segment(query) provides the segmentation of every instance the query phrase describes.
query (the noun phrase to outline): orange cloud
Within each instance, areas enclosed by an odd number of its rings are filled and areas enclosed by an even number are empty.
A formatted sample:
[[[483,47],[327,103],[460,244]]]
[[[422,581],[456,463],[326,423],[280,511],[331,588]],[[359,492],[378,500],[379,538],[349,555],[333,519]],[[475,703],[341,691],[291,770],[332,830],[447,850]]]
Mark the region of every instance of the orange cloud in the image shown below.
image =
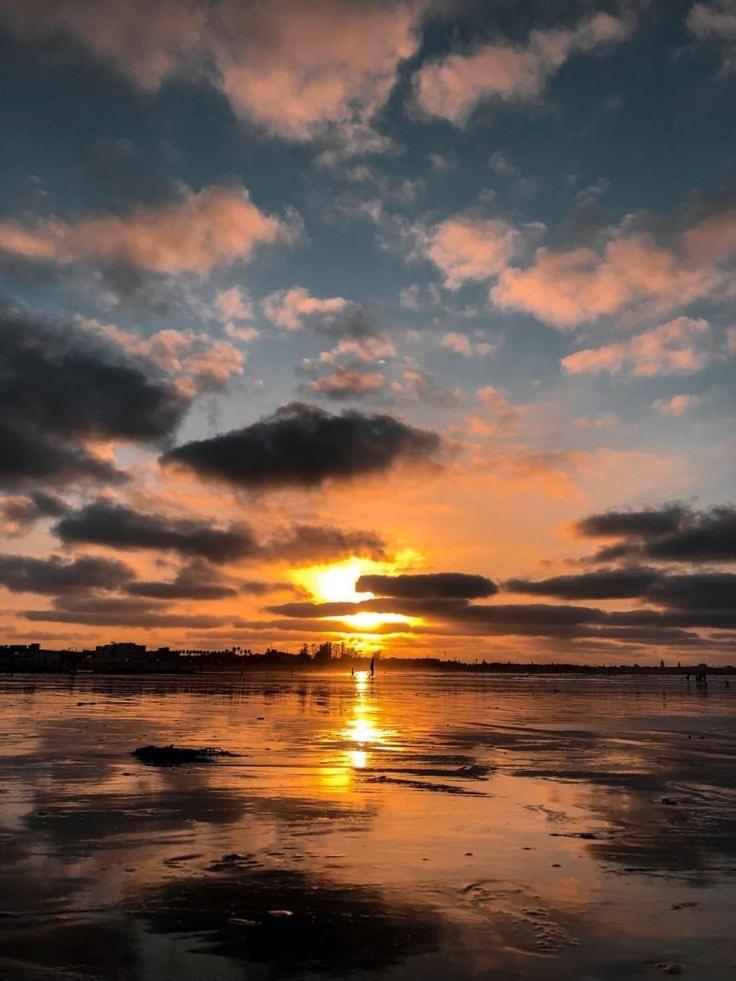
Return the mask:
[[[721,212],[716,212],[706,217],[682,235],[682,244],[687,255],[696,262],[719,263],[729,259],[736,251],[736,209],[729,209]]]
[[[266,317],[278,326],[291,331],[298,330],[308,318],[315,318],[328,323],[349,308],[351,302],[341,297],[319,298],[313,296],[303,287],[292,287],[291,289],[278,291],[269,295],[264,301],[263,307]]]
[[[214,266],[249,258],[257,245],[289,237],[290,232],[279,220],[260,211],[244,189],[214,186],[196,193],[189,190],[181,200],[156,207],[140,207],[126,214],[83,217],[71,222],[54,219],[45,220],[34,228],[26,228],[12,220],[0,221],[0,249],[18,254],[30,259],[47,258],[61,263],[88,260],[131,265],[155,272],[177,275],[187,272],[206,273]]]
[[[495,415],[500,422],[508,425],[518,421],[519,416],[519,412],[518,408],[509,402],[506,395],[491,385],[488,385],[476,390],[475,397],[481,406]]]
[[[573,328],[584,322],[616,314],[632,304],[648,304],[651,313],[684,305],[711,292],[722,281],[718,271],[695,264],[685,264],[672,252],[656,244],[651,235],[640,233],[612,240],[605,246],[602,256],[587,247],[556,253],[546,248],[540,248],[532,265],[525,269],[508,267],[501,273],[497,285],[490,290],[490,299],[498,307],[526,312],[561,329]]]
[[[706,320],[678,317],[673,321],[644,332],[632,338],[600,347],[580,350],[562,360],[563,368],[570,374],[596,374],[603,373],[618,374],[626,370],[636,377],[651,377],[659,375],[678,375],[695,373],[707,365],[714,355],[708,344],[710,337],[710,325]]]
[[[355,369],[340,369],[313,381],[308,386],[310,391],[335,398],[345,398],[376,393],[382,390],[386,384],[386,379],[384,375],[378,372],[366,372]]]
[[[396,349],[393,341],[388,338],[376,336],[342,338],[330,351],[321,352],[320,359],[323,363],[331,363],[342,357],[351,358],[362,363],[369,364],[379,363],[388,358],[393,358],[396,354]]]
[[[456,125],[462,125],[479,103],[492,99],[509,102],[534,99],[542,93],[550,77],[576,52],[588,52],[601,45],[621,41],[631,33],[631,25],[622,19],[599,12],[583,19],[572,29],[533,30],[525,47],[506,42],[489,44],[468,55],[454,54],[440,61],[424,66],[415,77],[415,95],[420,109],[428,115],[445,119]]]
[[[419,0],[395,0],[391,2],[354,3],[343,0],[281,0],[276,4],[221,0],[196,5],[188,0],[126,0],[125,4],[108,0],[27,0],[22,4],[0,0],[0,13],[14,30],[26,36],[67,33],[145,92],[157,91],[170,78],[182,76],[196,82],[205,79],[222,91],[237,115],[261,125],[273,135],[294,140],[309,140],[332,127],[344,127],[350,140],[366,139],[366,125],[386,101],[395,84],[398,64],[415,53],[418,41],[415,31],[424,6]]]
[[[518,251],[521,239],[518,231],[503,220],[474,218],[467,216],[458,216],[446,220],[437,227],[427,243],[426,255],[443,272],[445,285],[448,289],[457,290],[465,281],[482,281],[500,273]]]
[[[277,5],[244,6],[236,3],[221,3],[223,30],[213,47],[221,78],[221,86],[237,114],[257,122],[276,135],[297,140],[308,140],[324,131],[327,126],[345,126],[368,121],[384,105],[394,85],[398,64],[413,54],[417,46],[415,31],[420,4],[398,3],[351,4],[334,0],[313,0],[308,5],[298,0],[283,0]]]
[[[247,290],[238,286],[218,292],[215,298],[215,306],[223,322],[252,320],[254,314],[252,302]]]
[[[693,394],[679,394],[667,399],[659,399],[654,401],[653,406],[660,414],[675,418],[679,417],[701,402],[701,398]]]
[[[89,319],[79,321],[83,328],[112,342],[128,354],[154,363],[177,380],[178,387],[189,397],[219,388],[234,374],[242,373],[246,358],[240,351],[227,341],[214,338],[204,332],[169,329],[158,331],[146,339],[134,331],[125,330],[113,324],[102,324],[94,320]]]
[[[0,13],[16,31],[26,36],[66,33],[71,35],[98,58],[107,62],[146,92],[156,91],[167,78],[178,72],[195,57],[205,25],[206,11],[185,0],[159,0],[154,5],[145,0],[128,0],[123,4],[100,2],[90,4],[85,0],[26,0],[21,4],[8,0],[0,0]]]

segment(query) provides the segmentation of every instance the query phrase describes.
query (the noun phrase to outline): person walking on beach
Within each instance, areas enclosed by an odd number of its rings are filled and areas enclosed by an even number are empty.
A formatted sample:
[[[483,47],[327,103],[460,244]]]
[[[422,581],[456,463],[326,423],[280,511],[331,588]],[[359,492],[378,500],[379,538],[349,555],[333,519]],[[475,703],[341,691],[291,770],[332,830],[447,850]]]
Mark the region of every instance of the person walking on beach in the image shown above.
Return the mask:
[[[372,657],[370,663],[370,675],[372,681],[374,679],[375,671],[375,659],[376,658]]]

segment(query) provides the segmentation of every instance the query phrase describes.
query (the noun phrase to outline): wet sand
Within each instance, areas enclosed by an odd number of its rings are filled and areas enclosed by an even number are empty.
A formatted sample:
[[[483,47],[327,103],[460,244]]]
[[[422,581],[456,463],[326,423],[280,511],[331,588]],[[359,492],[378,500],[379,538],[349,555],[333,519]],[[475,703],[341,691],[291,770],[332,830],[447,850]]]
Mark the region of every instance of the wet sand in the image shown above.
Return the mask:
[[[701,980],[736,977],[736,694],[716,679],[704,694],[677,678],[550,678],[397,674],[377,677],[273,674],[268,677],[175,679],[14,677],[0,680],[0,976],[7,978],[221,979],[331,976],[404,979],[647,979],[679,974]],[[138,745],[219,746],[237,755],[173,767],[148,766],[129,755]]]

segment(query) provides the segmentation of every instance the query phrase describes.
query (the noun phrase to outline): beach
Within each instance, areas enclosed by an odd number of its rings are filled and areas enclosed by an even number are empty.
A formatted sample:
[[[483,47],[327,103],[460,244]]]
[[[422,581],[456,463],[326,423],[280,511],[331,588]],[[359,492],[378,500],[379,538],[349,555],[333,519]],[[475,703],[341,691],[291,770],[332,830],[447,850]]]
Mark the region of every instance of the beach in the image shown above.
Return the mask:
[[[701,691],[681,677],[455,676],[417,673],[365,674],[275,671],[242,677],[219,675],[173,678],[12,676],[0,681],[0,843],[0,975],[9,978],[222,979],[283,977],[577,979],[655,978],[675,974],[701,979],[731,979],[736,966],[736,691],[717,678]],[[130,755],[139,746],[218,747],[232,754],[174,766],[147,765]]]

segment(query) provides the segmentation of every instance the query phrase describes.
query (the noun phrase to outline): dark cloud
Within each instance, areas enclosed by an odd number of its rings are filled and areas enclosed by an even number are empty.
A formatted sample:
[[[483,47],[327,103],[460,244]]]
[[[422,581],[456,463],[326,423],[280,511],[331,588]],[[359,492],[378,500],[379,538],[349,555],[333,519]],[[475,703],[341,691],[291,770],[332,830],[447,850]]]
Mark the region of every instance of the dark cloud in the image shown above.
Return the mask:
[[[608,621],[613,625],[711,629],[736,629],[736,609],[724,610],[675,610],[661,611],[641,609],[631,611],[613,612],[608,615]]]
[[[0,423],[0,486],[8,488],[22,487],[34,482],[57,485],[84,480],[96,482],[117,483],[124,478],[110,463],[92,456],[83,446],[61,441],[54,434],[41,432],[21,419],[1,418]]]
[[[504,590],[533,595],[553,596],[565,599],[615,599],[641,597],[657,578],[657,571],[645,568],[624,568],[620,569],[605,569],[583,574],[562,575],[539,581],[515,579],[504,582]]]
[[[565,599],[608,599],[639,598],[658,605],[687,610],[709,610],[736,609],[736,575],[728,573],[698,573],[678,575],[669,574],[649,568],[631,567],[618,569],[606,569],[575,575],[564,575],[537,581],[515,579],[504,583],[504,588],[512,592],[559,597]]]
[[[27,496],[19,497],[8,497],[0,500],[0,532],[10,536],[24,533],[39,520],[45,517],[59,517],[65,513],[68,507],[64,500],[55,495],[41,491],[36,491]]]
[[[255,580],[245,580],[240,583],[239,590],[242,594],[249,595],[259,596],[277,592],[289,592],[298,594],[301,591],[294,584],[286,582],[274,582]]]
[[[466,625],[481,628],[478,632],[536,634],[557,633],[562,629],[602,621],[607,617],[604,611],[591,607],[545,604],[473,605],[464,600],[435,598],[425,599],[404,599],[381,598],[357,602],[312,603],[308,602],[287,603],[267,608],[270,612],[292,618],[315,618],[330,617],[337,618],[363,612],[375,612],[388,615],[395,614],[438,620],[450,626]]]
[[[57,324],[42,322],[6,306],[0,309],[0,382],[2,389],[2,419],[0,423],[0,482],[6,486],[21,485],[29,481],[66,482],[76,478],[109,479],[115,475],[112,466],[91,454],[84,443],[88,440],[159,441],[173,432],[190,402],[148,362],[132,359],[117,345],[73,323]]]
[[[93,594],[73,593],[56,597],[51,601],[54,610],[77,614],[92,615],[100,614],[105,615],[134,615],[153,610],[161,611],[161,607],[153,600],[148,601],[130,597],[110,596],[101,596]]]
[[[714,506],[700,511],[677,504],[670,504],[658,510],[632,511],[614,511],[585,518],[577,526],[578,533],[586,536],[619,538],[623,540],[601,550],[593,557],[597,560],[610,560],[626,558],[681,562],[736,562],[736,506],[730,504]]]
[[[531,628],[566,627],[600,621],[605,618],[605,613],[599,609],[583,606],[543,604],[507,604],[505,605],[469,605],[459,618],[468,622],[504,627],[514,632],[513,628],[521,628],[525,630]]]
[[[128,584],[126,590],[130,595],[160,599],[194,599],[201,600],[220,599],[237,595],[238,590],[227,582],[218,570],[202,560],[195,560],[182,567],[172,581],[147,581],[141,580]]]
[[[420,462],[429,459],[440,447],[440,438],[435,432],[417,429],[388,414],[366,415],[352,410],[335,416],[317,407],[299,403],[292,403],[247,427],[208,439],[187,443],[163,455],[162,463],[182,465],[204,478],[215,478],[241,487],[317,486],[331,479],[343,480],[362,475],[383,472],[399,461]]]
[[[635,644],[654,644],[672,646],[689,646],[702,645],[702,639],[698,634],[678,628],[660,627],[655,626],[649,627],[616,627],[597,626],[589,628],[581,628],[577,633],[577,637],[583,640],[587,638],[603,640],[612,640]]]
[[[649,538],[669,533],[678,529],[687,510],[683,505],[672,503],[657,509],[653,508],[641,510],[611,511],[590,515],[577,522],[575,527],[578,534],[587,537],[624,537]]]
[[[728,573],[695,573],[697,574],[660,576],[647,591],[647,598],[656,604],[686,610],[729,610],[736,611],[736,574]]]
[[[150,610],[149,606],[144,604],[136,608],[126,608],[70,611],[53,609],[49,610],[28,610],[23,615],[25,619],[35,622],[50,622],[103,627],[160,628],[178,629],[185,628],[208,629],[234,623],[226,618],[176,613],[160,613]]]
[[[277,560],[284,559],[299,563],[333,560],[355,556],[367,557],[377,560],[384,558],[386,554],[384,541],[375,533],[362,530],[342,530],[338,528],[318,525],[296,524],[273,537],[264,547],[264,551],[269,557]]]
[[[485,576],[457,573],[437,573],[433,574],[406,574],[394,576],[382,575],[363,575],[356,581],[357,592],[371,592],[380,596],[412,599],[442,598],[451,599],[470,599],[490,596],[498,592],[498,586]]]
[[[207,522],[136,511],[124,505],[102,500],[98,500],[63,517],[54,529],[64,543],[92,543],[120,549],[145,549],[172,550],[186,556],[194,556],[218,563],[238,560],[253,554],[258,548],[251,531],[243,525],[220,529]]]
[[[69,562],[56,555],[43,559],[16,555],[1,555],[0,560],[0,584],[12,592],[30,592],[48,594],[93,589],[115,590],[133,577],[133,571],[120,561],[96,557],[81,557]]]

